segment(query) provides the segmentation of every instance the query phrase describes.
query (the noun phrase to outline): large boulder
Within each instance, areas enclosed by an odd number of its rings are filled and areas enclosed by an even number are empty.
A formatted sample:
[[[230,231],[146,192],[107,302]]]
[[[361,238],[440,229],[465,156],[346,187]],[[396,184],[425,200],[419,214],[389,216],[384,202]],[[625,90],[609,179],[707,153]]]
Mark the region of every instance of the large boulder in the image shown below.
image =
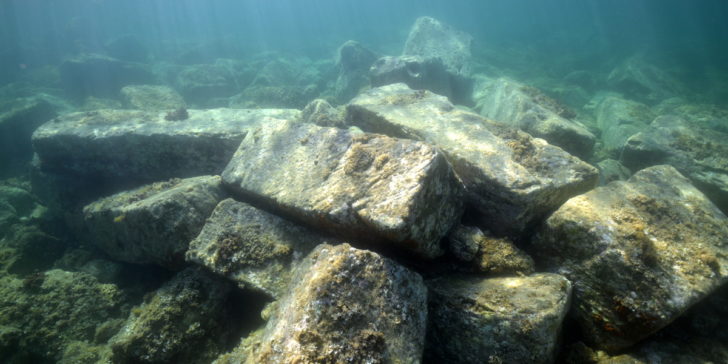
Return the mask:
[[[533,259],[507,239],[493,237],[475,227],[460,225],[451,231],[447,238],[448,242],[448,249],[452,256],[458,260],[457,268],[460,270],[476,272],[494,275],[515,274],[532,274],[535,269]]]
[[[31,138],[33,131],[41,125],[55,116],[55,112],[51,104],[43,100],[35,98],[23,98],[0,102],[0,167],[0,177],[4,176],[21,165],[29,162],[32,157],[32,151]]]
[[[692,181],[695,186],[708,196],[724,213],[728,215],[728,130],[721,132],[676,116],[667,115],[656,118],[650,125],[650,127],[628,139],[622,154],[623,163],[635,171],[652,165],[663,164],[670,164]]]
[[[349,40],[338,48],[336,60],[336,66],[338,70],[338,75],[335,83],[334,92],[334,97],[338,103],[345,103],[358,94],[360,90],[369,85],[369,79],[368,74],[370,66],[374,63],[377,58],[376,54],[359,43],[355,41]]]
[[[197,105],[207,105],[211,98],[228,97],[234,95],[237,90],[233,76],[229,69],[217,64],[199,64],[195,65],[186,66],[177,73],[174,82],[175,88],[190,102]]]
[[[108,341],[113,353],[113,363],[163,363],[174,362],[197,363],[208,363],[224,349],[226,338],[221,330],[225,325],[224,305],[232,286],[228,283],[199,268],[188,268],[177,274],[149,297],[144,303],[133,309],[128,319],[116,335]]]
[[[453,168],[465,184],[468,197],[465,201],[479,214],[478,223],[493,233],[519,235],[571,197],[587,191],[596,185],[598,178],[596,169],[561,149],[513,128],[490,120],[473,113],[457,109],[444,97],[425,91],[415,91],[402,84],[395,84],[369,90],[356,98],[347,106],[347,121],[365,131],[385,133],[391,136],[423,140],[439,148],[447,157]]]
[[[367,242],[387,243],[388,248],[405,249],[430,258],[442,253],[438,240],[453,226],[462,213],[462,187],[442,154],[425,143],[371,134],[355,134],[348,130],[282,121],[268,123],[247,135],[222,174],[224,183],[240,197],[266,206],[294,219],[344,237]]]
[[[314,124],[325,127],[336,127],[345,128],[345,118],[343,114],[342,109],[334,107],[324,99],[315,99],[307,104],[301,112],[298,120],[301,122]]]
[[[431,17],[419,17],[411,29],[403,50],[403,55],[408,55],[421,56],[425,58],[440,58],[448,70],[454,74],[462,75],[466,75],[470,74],[471,62],[471,46],[473,38],[469,34],[456,30],[449,26]]]
[[[219,176],[202,176],[182,180],[176,179],[144,186],[134,190],[120,193],[104,198],[89,205],[84,208],[84,218],[88,232],[88,241],[116,259],[132,263],[145,264],[156,264],[172,269],[178,269],[184,265],[184,256],[190,242],[200,231],[218,202],[225,197]]]
[[[84,179],[91,179],[117,185],[132,181],[137,184],[162,180],[175,177],[189,177],[199,175],[220,173],[249,129],[258,125],[280,119],[293,120],[300,114],[298,110],[234,110],[230,109],[190,110],[181,109],[170,113],[132,110],[104,110],[67,114],[57,118],[37,129],[33,135],[33,145],[38,156],[41,170]]]
[[[509,124],[519,128],[536,137],[542,138],[555,145],[579,157],[586,158],[590,156],[595,142],[595,137],[583,124],[573,119],[577,117],[575,113],[535,88],[527,86],[506,78],[499,78],[486,86],[477,102],[477,110],[481,115],[499,122]]]
[[[275,298],[280,298],[288,287],[293,269],[314,247],[326,241],[323,237],[307,229],[289,221],[256,208],[248,204],[230,199],[226,199],[219,203],[198,236],[191,242],[186,256],[187,260],[206,267],[211,271],[236,282],[240,287],[263,292]]]
[[[596,111],[596,119],[598,128],[601,130],[601,139],[605,150],[614,156],[619,157],[627,140],[633,135],[648,128],[649,123],[657,116],[646,105],[633,101],[610,95],[603,98],[598,104]]]
[[[427,356],[432,362],[449,363],[553,363],[557,352],[562,323],[570,306],[571,283],[562,276],[554,274],[538,274],[524,277],[483,278],[471,276],[457,276],[436,278],[427,282],[429,307],[428,320]]]
[[[584,339],[597,347],[613,352],[629,347],[665,326],[728,280],[728,257],[725,253],[725,242],[728,237],[728,218],[673,167],[663,165],[648,168],[636,173],[626,182],[618,181],[571,199],[549,217],[533,242],[533,249],[544,266],[565,276],[574,284],[574,299],[573,314],[582,331]]]
[[[123,86],[133,84],[146,84],[153,83],[154,77],[142,64],[122,61],[111,57],[97,54],[83,54],[64,61],[59,67],[60,76],[62,85],[70,96],[81,99],[87,96],[106,97],[116,97]]]
[[[659,66],[650,60],[644,55],[636,55],[626,59],[611,71],[607,78],[607,84],[612,88],[630,98],[649,103],[658,102],[677,95],[682,95],[686,93],[686,89],[684,85],[679,82],[676,77],[663,67]]]
[[[281,299],[258,343],[245,362],[252,363],[419,363],[422,356],[427,318],[426,289],[421,277],[388,259],[369,251],[355,249],[346,244],[335,246],[321,245],[312,252],[297,270],[289,294]]]
[[[122,88],[121,93],[126,107],[143,110],[175,110],[185,106],[186,104],[182,96],[173,89],[167,86],[147,85],[130,85]]]

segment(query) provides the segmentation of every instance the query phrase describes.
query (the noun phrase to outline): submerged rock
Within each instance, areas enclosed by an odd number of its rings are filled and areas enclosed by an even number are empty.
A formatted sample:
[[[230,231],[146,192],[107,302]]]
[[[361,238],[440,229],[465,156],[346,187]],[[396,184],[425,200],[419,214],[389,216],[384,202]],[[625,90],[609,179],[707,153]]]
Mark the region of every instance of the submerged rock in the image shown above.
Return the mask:
[[[122,61],[114,58],[97,54],[84,54],[65,60],[59,67],[62,86],[72,97],[81,98],[86,96],[107,97],[116,97],[123,86],[133,84],[146,84],[153,83],[154,77],[142,64]]]
[[[13,170],[30,161],[32,157],[31,135],[35,129],[55,116],[55,112],[50,104],[44,100],[33,98],[23,98],[0,102],[0,167],[0,177],[4,176]]]
[[[627,180],[631,175],[631,171],[624,166],[621,162],[613,159],[606,159],[597,163],[597,168],[599,169],[600,177],[600,185],[604,185],[614,181],[623,180]]]
[[[462,187],[441,153],[424,143],[372,134],[354,134],[347,130],[281,121],[268,123],[248,134],[222,174],[224,183],[240,197],[265,205],[287,216],[338,235],[358,240],[383,244],[389,241],[388,248],[405,249],[430,258],[442,253],[438,242],[462,214]]]
[[[646,105],[614,96],[607,96],[599,102],[596,111],[597,126],[602,130],[601,137],[605,150],[618,158],[619,157],[628,138],[637,133],[646,129],[655,116],[652,112]]]
[[[185,102],[181,95],[171,88],[166,86],[146,85],[130,85],[121,88],[121,94],[127,107],[143,110],[173,110],[186,106]]]
[[[369,85],[369,79],[368,74],[370,66],[374,63],[377,58],[376,54],[355,41],[349,40],[338,48],[336,60],[336,66],[338,70],[338,75],[334,89],[334,96],[339,103],[345,103],[358,94],[360,90]]]
[[[228,68],[215,64],[200,64],[194,65],[186,66],[177,73],[174,83],[176,89],[188,100],[193,104],[206,105],[209,99],[217,97],[228,97],[235,94],[236,88],[233,75]]]
[[[554,274],[538,274],[526,277],[483,278],[468,276],[443,277],[428,281],[429,321],[426,355],[434,362],[448,363],[552,363],[557,352],[562,322],[569,308],[571,285],[564,277]]]
[[[38,156],[42,171],[77,177],[81,179],[91,179],[115,185],[123,185],[131,181],[135,184],[157,181],[175,177],[188,177],[207,174],[220,174],[249,128],[279,119],[294,120],[300,111],[284,109],[245,110],[213,109],[208,110],[188,110],[188,119],[176,121],[165,119],[166,113],[162,112],[127,110],[102,110],[63,115],[41,126],[33,135],[33,145]]]
[[[427,292],[420,276],[373,252],[355,249],[346,244],[335,246],[321,245],[314,250],[297,270],[289,294],[278,303],[278,307],[256,345],[250,346],[255,349],[247,359],[247,363],[405,363],[419,363],[422,356],[427,315],[426,298]]]
[[[539,90],[505,78],[500,78],[484,86],[485,90],[481,91],[482,97],[478,99],[477,110],[481,115],[499,122],[515,126],[536,137],[542,138],[555,145],[579,157],[586,158],[591,155],[595,141],[595,136],[580,122],[573,120],[576,114],[549,97]]]
[[[460,225],[453,230],[448,237],[450,252],[460,261],[469,263],[470,267],[473,271],[496,275],[501,274],[530,274],[535,271],[533,259],[507,239],[493,237],[483,232],[476,227]]]
[[[641,100],[644,102],[654,102],[663,100],[678,95],[685,94],[686,90],[675,77],[665,70],[652,63],[643,55],[636,55],[628,58],[614,69],[609,75],[606,82],[609,86],[633,99]]]
[[[218,176],[204,176],[181,180],[177,179],[153,184],[104,198],[89,205],[84,208],[84,218],[88,234],[88,241],[116,259],[127,262],[141,264],[156,264],[172,269],[182,268],[189,242],[198,234],[215,207],[225,196]]]
[[[198,268],[189,268],[175,275],[171,280],[151,295],[147,302],[133,309],[131,314],[117,335],[108,340],[113,352],[113,363],[161,363],[174,362],[197,363],[209,363],[222,349],[225,337],[220,331],[224,317],[223,307],[231,285]]]
[[[724,214],[728,214],[728,131],[722,132],[689,122],[678,116],[661,116],[654,120],[647,129],[633,136],[627,141],[622,155],[624,164],[635,170],[658,164],[670,164],[684,175],[714,203],[722,210]]]
[[[315,124],[324,127],[336,127],[343,128],[346,126],[345,122],[345,118],[342,111],[329,104],[326,100],[320,99],[316,99],[307,104],[306,106],[301,112],[299,120],[300,122]]]
[[[292,269],[316,246],[325,242],[324,238],[305,228],[242,202],[226,199],[219,203],[198,236],[190,243],[187,255],[187,260],[201,265],[220,275],[224,276],[237,283],[240,287],[262,291],[275,298],[282,296],[290,282]]]
[[[444,152],[455,171],[465,184],[468,196],[466,202],[480,214],[479,225],[499,235],[506,234],[519,235],[569,198],[592,188],[596,185],[598,177],[596,169],[560,149],[518,130],[492,121],[475,114],[457,109],[444,97],[425,91],[415,91],[402,84],[395,84],[370,90],[355,98],[347,107],[347,122],[369,132],[380,132],[395,137],[410,138],[429,142]]]
[[[425,58],[440,58],[445,65],[448,71],[458,75],[469,75],[471,66],[471,51],[472,37],[468,34],[454,29],[431,17],[419,17],[411,29],[403,50],[403,55],[408,55],[421,56]]]
[[[667,325],[693,305],[728,280],[728,258],[725,254],[725,242],[728,237],[728,218],[671,166],[655,166],[637,172],[626,182],[614,182],[569,200],[546,221],[533,243],[533,248],[545,266],[566,276],[574,285],[574,316],[588,342],[609,351],[616,351],[629,347]]]

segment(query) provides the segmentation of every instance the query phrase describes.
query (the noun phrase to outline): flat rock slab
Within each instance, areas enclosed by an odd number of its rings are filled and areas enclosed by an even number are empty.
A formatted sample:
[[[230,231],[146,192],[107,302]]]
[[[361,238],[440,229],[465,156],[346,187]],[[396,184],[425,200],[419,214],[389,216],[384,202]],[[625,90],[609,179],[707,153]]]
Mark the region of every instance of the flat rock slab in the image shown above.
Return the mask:
[[[248,110],[244,109],[213,109],[208,110],[188,110],[189,118],[182,120],[165,120],[166,113],[134,110],[101,110],[63,115],[41,126],[33,135],[33,145],[39,157],[42,170],[61,174],[74,175],[81,178],[90,177],[116,182],[131,180],[137,183],[152,182],[175,177],[181,178],[207,174],[220,174],[249,128],[276,120],[294,120],[300,111],[285,109]]]
[[[525,277],[485,278],[470,276],[456,276],[437,278],[428,282],[429,322],[427,345],[427,357],[434,362],[447,363],[552,363],[555,358],[563,320],[569,308],[571,289],[571,283],[562,276],[554,274],[537,274]]]
[[[201,265],[220,275],[224,276],[237,283],[240,287],[261,291],[275,298],[280,298],[289,285],[293,268],[316,246],[327,241],[323,237],[301,226],[242,202],[227,199],[220,202],[197,237],[191,242],[186,256],[187,260]]]
[[[542,138],[574,155],[585,158],[591,155],[596,138],[583,124],[572,119],[576,115],[565,107],[549,97],[539,90],[516,82],[506,78],[500,78],[488,84],[482,92],[483,97],[477,101],[477,109],[481,115],[499,122],[515,126],[536,137]]]
[[[223,173],[223,183],[242,198],[266,205],[284,215],[340,236],[380,243],[388,241],[390,248],[406,249],[425,257],[435,257],[443,252],[438,242],[462,214],[462,187],[442,154],[425,143],[373,134],[355,134],[346,130],[283,121],[268,123],[247,135]]]
[[[549,218],[533,242],[533,248],[543,265],[567,277],[574,285],[574,315],[583,332],[585,339],[600,348],[610,351],[618,351],[636,343],[670,323],[692,305],[705,297],[728,280],[728,218],[684,177],[672,167],[663,165],[648,168],[636,173],[626,182],[618,181],[571,199]]]
[[[635,171],[656,164],[669,164],[691,180],[695,186],[708,196],[724,213],[728,215],[728,132],[722,132],[704,127],[676,116],[661,116],[654,120],[646,130],[635,135],[628,139],[622,155],[624,164]]]
[[[481,215],[480,225],[497,234],[508,234],[517,235],[558,207],[569,198],[593,188],[599,179],[597,169],[556,147],[509,126],[497,123],[473,113],[456,109],[446,98],[427,91],[415,91],[402,84],[394,84],[369,90],[355,98],[347,107],[347,121],[366,131],[383,133],[391,136],[421,140],[431,143],[446,154],[453,168],[465,184],[468,194],[467,202]]]
[[[182,180],[176,179],[144,186],[137,189],[116,194],[91,203],[83,209],[85,225],[88,232],[88,240],[115,259],[138,264],[156,264],[172,269],[178,269],[184,265],[184,256],[190,241],[196,237],[218,202],[226,197],[219,176],[202,176]]]
[[[314,250],[298,268],[289,294],[278,302],[278,307],[261,336],[257,349],[246,359],[248,363],[419,363],[422,357],[427,317],[426,297],[427,291],[421,277],[388,259],[369,251],[355,249],[346,244],[335,246],[321,245]]]

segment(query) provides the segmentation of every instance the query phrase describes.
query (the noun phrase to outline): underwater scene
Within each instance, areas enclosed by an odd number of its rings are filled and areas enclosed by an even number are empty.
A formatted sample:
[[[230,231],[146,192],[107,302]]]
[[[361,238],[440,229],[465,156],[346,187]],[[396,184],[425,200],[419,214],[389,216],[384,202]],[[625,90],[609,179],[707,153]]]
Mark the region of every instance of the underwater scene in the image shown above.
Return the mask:
[[[0,2],[0,363],[356,364],[463,363],[728,363],[728,0],[4,0]]]

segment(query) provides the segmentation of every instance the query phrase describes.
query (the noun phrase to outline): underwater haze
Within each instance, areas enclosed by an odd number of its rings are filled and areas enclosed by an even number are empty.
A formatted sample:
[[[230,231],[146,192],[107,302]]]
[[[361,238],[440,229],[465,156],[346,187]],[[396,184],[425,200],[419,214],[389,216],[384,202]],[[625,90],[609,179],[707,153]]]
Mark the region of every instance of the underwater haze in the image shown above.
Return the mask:
[[[0,0],[0,362],[7,363],[640,363],[728,363],[728,0]]]

